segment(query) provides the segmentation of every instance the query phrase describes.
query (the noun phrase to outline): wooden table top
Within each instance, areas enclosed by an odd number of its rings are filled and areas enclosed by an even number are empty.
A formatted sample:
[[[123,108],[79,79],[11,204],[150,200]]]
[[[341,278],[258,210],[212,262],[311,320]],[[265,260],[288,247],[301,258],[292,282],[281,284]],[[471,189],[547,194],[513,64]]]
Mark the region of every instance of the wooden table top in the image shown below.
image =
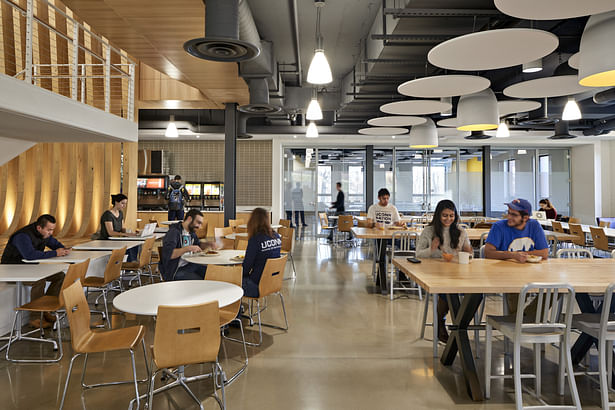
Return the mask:
[[[395,232],[410,232],[420,234],[420,230],[414,229],[413,228],[407,229],[402,229],[401,227],[397,229],[384,229],[360,227],[352,227],[351,230],[354,236],[361,239],[391,239]]]
[[[562,242],[571,241],[577,238],[576,236],[571,234],[549,231],[545,231],[545,236],[554,236],[558,241]],[[482,234],[491,230],[489,229],[480,229],[470,228],[466,230],[470,240],[480,240]]]
[[[422,259],[422,263],[418,264],[409,263],[404,257],[397,257],[392,260],[394,265],[410,276],[425,289],[431,293],[518,293],[523,286],[532,282],[557,283],[569,283],[574,287],[576,292],[591,292],[602,293],[610,283],[615,282],[615,261],[611,259],[550,259],[536,263],[524,263],[508,260],[475,259],[469,264],[465,265],[452,262],[446,262],[441,259]]]

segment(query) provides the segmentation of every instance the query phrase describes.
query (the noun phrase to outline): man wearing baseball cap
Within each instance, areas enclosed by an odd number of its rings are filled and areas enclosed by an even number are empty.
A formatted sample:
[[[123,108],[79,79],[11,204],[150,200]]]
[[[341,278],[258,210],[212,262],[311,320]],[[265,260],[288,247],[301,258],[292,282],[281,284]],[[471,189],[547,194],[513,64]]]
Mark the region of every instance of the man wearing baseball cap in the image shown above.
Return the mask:
[[[492,227],[487,238],[484,251],[485,258],[492,259],[514,259],[522,263],[526,263],[528,255],[537,255],[547,260],[549,250],[544,231],[538,221],[530,218],[532,207],[528,200],[519,198],[507,203],[508,208],[507,219],[496,222]],[[516,311],[517,295],[507,295],[511,314]],[[531,313],[531,309],[526,308],[526,314]]]

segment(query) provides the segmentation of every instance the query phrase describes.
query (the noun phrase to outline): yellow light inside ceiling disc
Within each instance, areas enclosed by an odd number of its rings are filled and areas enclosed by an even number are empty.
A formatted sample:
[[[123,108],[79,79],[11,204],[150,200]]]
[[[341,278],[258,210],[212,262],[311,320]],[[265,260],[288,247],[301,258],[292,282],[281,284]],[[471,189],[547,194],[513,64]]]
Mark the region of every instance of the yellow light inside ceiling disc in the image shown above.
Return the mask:
[[[436,145],[410,145],[410,148],[425,149],[430,148],[434,148],[438,146]]]
[[[476,131],[489,130],[496,129],[498,128],[498,124],[471,124],[469,125],[464,125],[456,128],[459,130],[464,131]]]
[[[580,85],[588,87],[594,87],[615,86],[615,70],[608,71],[597,73],[586,77],[580,80],[579,83]]]

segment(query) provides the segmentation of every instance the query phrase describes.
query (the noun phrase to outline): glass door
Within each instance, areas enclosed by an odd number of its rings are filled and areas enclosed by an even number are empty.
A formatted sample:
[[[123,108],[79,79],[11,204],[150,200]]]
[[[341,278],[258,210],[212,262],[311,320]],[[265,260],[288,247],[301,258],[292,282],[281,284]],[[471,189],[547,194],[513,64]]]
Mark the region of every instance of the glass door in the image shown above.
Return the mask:
[[[322,148],[318,150],[318,188],[317,192],[318,202],[318,208],[321,212],[328,209],[335,200],[337,196],[336,184],[340,181],[345,197],[345,211],[357,213],[361,211],[365,208],[365,179],[364,175],[365,153],[365,149],[330,149]]]
[[[316,149],[310,148],[284,148],[284,186],[283,197],[284,209],[284,218],[293,220],[293,225],[297,224],[301,225],[318,223],[316,214],[317,210],[317,201],[315,196],[317,176],[317,170]]]

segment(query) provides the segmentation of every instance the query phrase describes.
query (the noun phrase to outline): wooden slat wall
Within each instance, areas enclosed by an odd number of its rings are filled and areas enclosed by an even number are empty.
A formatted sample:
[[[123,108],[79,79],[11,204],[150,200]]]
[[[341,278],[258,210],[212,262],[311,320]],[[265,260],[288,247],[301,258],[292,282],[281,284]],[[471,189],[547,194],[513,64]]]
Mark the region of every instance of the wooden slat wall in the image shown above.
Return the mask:
[[[97,230],[102,212],[110,207],[110,194],[120,192],[120,155],[122,148],[120,143],[43,143],[36,145],[4,165],[0,167],[0,239],[4,239],[22,226],[32,222],[42,213],[50,213],[57,217],[56,237],[81,237],[89,235]],[[129,205],[126,211],[126,226],[132,229],[136,229],[136,211],[137,143],[124,143],[124,192],[129,198]]]

